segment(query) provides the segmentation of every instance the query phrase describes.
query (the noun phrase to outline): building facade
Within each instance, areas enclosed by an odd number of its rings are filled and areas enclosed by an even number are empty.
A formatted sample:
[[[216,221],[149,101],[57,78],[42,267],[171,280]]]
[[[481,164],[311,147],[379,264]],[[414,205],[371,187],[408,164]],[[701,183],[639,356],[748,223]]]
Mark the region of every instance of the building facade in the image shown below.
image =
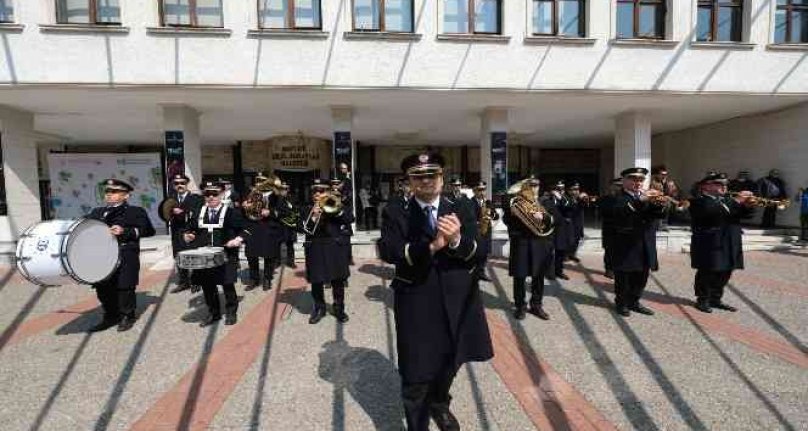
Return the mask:
[[[164,152],[168,137],[181,136],[184,169],[197,183],[205,176],[228,176],[247,184],[257,171],[274,171],[300,188],[313,177],[330,174],[336,161],[349,161],[357,189],[365,185],[389,192],[403,154],[429,146],[448,157],[450,175],[486,180],[500,189],[511,179],[537,171],[544,179],[576,178],[592,189],[603,189],[614,173],[627,166],[665,163],[681,183],[690,184],[707,170],[752,170],[756,177],[778,167],[792,190],[808,185],[804,167],[808,165],[808,5],[799,0],[309,0],[141,0],[0,0],[0,107],[5,213],[0,220],[0,241],[12,241],[23,228],[49,213],[39,210],[49,184],[48,153]],[[786,224],[797,224],[797,209],[791,208],[780,219]]]

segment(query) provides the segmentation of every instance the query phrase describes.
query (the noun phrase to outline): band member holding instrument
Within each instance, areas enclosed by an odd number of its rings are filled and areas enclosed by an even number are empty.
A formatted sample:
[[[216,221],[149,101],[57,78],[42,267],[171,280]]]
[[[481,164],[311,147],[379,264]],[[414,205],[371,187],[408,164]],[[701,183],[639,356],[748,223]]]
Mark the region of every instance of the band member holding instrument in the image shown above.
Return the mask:
[[[492,281],[485,272],[488,258],[492,247],[492,239],[493,225],[496,220],[499,220],[499,216],[491,200],[486,200],[485,196],[487,185],[485,181],[480,181],[474,188],[474,198],[472,202],[474,213],[481,239],[480,243],[482,257],[478,264],[478,275],[481,281]]]
[[[332,191],[341,197],[343,207],[353,216],[355,215],[355,210],[353,196],[353,190],[349,174],[345,174],[347,175],[344,179],[336,178],[332,178],[330,181]],[[341,231],[342,235],[346,237],[342,243],[347,249],[350,260],[350,265],[354,265],[351,243],[351,238],[354,234],[353,228],[352,224],[348,224],[347,228]],[[347,171],[347,165],[341,162],[340,167],[341,175]]]
[[[723,291],[731,276],[733,271],[744,267],[743,258],[741,220],[751,218],[754,212],[753,192],[747,191],[741,192],[733,199],[726,195],[728,182],[726,174],[718,173],[705,176],[701,181],[701,193],[699,197],[692,200],[690,208],[692,232],[691,247],[691,266],[697,270],[694,284],[698,310],[709,313],[715,308],[735,312],[736,308],[722,302]]]
[[[292,202],[289,196],[289,184],[282,182],[277,193],[279,197],[278,210],[279,219],[282,223],[284,232],[282,242],[285,246],[286,254],[286,266],[292,268],[296,268],[295,257],[295,252],[294,245],[297,240],[297,228],[299,217],[299,211]]]
[[[641,188],[649,170],[639,167],[624,169],[621,173],[623,180],[623,192],[603,207],[604,216],[611,219],[614,229],[614,234],[610,248],[615,278],[615,296],[616,313],[627,318],[631,311],[653,316],[653,311],[641,305],[639,301],[645,288],[650,271],[658,270],[655,224],[657,220],[666,216],[670,202],[659,193],[653,194]]]
[[[171,236],[172,251],[175,261],[179,252],[188,248],[188,244],[183,240],[183,234],[191,217],[204,203],[203,196],[190,192],[188,188],[189,178],[183,174],[176,174],[172,179],[175,193],[172,197],[175,201],[176,205],[171,210],[171,215],[168,220]],[[178,285],[169,293],[175,293],[191,288],[189,270],[177,267],[179,278]]]
[[[513,185],[509,190],[511,197],[508,208],[504,213],[503,221],[507,224],[510,241],[509,274],[513,277],[514,317],[519,320],[524,319],[527,311],[543,320],[549,320],[549,315],[543,310],[544,277],[554,279],[554,246],[553,231],[558,227],[558,221],[562,216],[555,207],[552,199],[548,198],[539,202],[540,181],[532,175]],[[527,277],[531,277],[531,297],[527,309],[525,303],[525,286]]]
[[[341,196],[330,188],[327,181],[315,179],[312,185],[312,204],[302,208],[300,229],[306,234],[304,246],[306,262],[306,277],[311,286],[311,293],[314,304],[309,320],[310,325],[318,323],[326,314],[326,305],[324,295],[324,284],[330,284],[333,296],[333,313],[338,322],[345,323],[350,319],[345,311],[345,288],[350,272],[350,235],[345,234],[354,220],[350,206],[344,205]]]
[[[223,190],[222,198],[222,202],[226,205],[234,208],[238,208],[241,203],[241,198],[239,194],[233,189],[231,180],[223,179],[219,178],[217,181],[221,186]]]
[[[673,204],[667,217],[660,219],[658,227],[659,230],[667,231],[670,220],[678,211],[684,211],[687,209],[688,201],[682,199],[680,189],[677,183],[669,177],[669,172],[665,165],[659,165],[652,168],[650,185],[649,188],[660,192],[669,198],[668,200]]]
[[[785,200],[789,197],[786,190],[786,186],[777,169],[772,169],[767,176],[758,180],[759,196],[764,198],[778,200]],[[763,212],[761,228],[774,228],[776,225],[776,218],[777,210],[776,206],[765,206]]]
[[[576,238],[572,219],[574,215],[575,205],[572,199],[565,192],[565,183],[562,181],[558,181],[548,197],[547,201],[552,202],[552,206],[556,208],[560,217],[556,222],[557,223],[553,239],[555,251],[554,262],[554,277],[569,281],[569,277],[564,273],[563,263],[570,252],[575,249]]]
[[[577,255],[577,251],[584,237],[584,213],[586,208],[589,204],[589,198],[587,194],[581,192],[579,182],[575,181],[566,187],[566,195],[572,204],[571,219],[572,222],[573,240],[571,248],[566,254],[566,260],[577,262],[581,262]]]
[[[605,278],[614,279],[614,275],[612,263],[612,248],[614,241],[614,223],[608,213],[604,208],[612,204],[613,199],[622,194],[622,178],[619,177],[612,180],[608,195],[599,200],[598,204],[601,211],[601,220],[602,246],[604,250],[604,260]]]
[[[749,191],[758,196],[759,192],[758,184],[753,180],[751,176],[751,172],[747,170],[742,170],[738,172],[737,177],[729,182],[729,186],[728,188],[729,192],[734,192]]]
[[[217,182],[208,181],[203,184],[203,195],[206,203],[191,219],[187,229],[184,233],[184,239],[194,248],[205,246],[224,247],[226,259],[224,264],[217,267],[193,270],[192,278],[194,283],[202,286],[204,297],[209,313],[207,317],[200,323],[201,327],[209,326],[221,320],[221,310],[217,285],[221,285],[225,299],[225,325],[234,325],[237,321],[238,300],[235,288],[238,270],[239,248],[244,242],[243,238],[251,233],[244,229],[245,225],[240,211],[224,204],[221,199],[221,187]]]
[[[244,290],[249,291],[255,289],[260,283],[266,292],[271,289],[275,269],[278,265],[280,257],[280,243],[284,241],[286,233],[282,224],[279,220],[278,214],[280,203],[277,191],[281,181],[276,178],[269,178],[259,173],[256,177],[256,182],[253,189],[242,203],[242,207],[248,230],[252,234],[245,238],[246,243],[245,252],[248,262],[250,281]],[[260,275],[259,268],[260,260],[263,260],[263,281]]]
[[[127,331],[133,326],[136,319],[136,297],[135,290],[139,281],[140,259],[140,239],[154,235],[155,231],[145,210],[141,207],[129,205],[127,201],[133,187],[124,181],[115,178],[103,180],[105,206],[94,208],[87,217],[102,221],[110,227],[110,233],[117,238],[120,253],[119,266],[110,277],[93,285],[104,312],[103,320],[91,328],[90,332],[103,331],[117,324],[119,332]]]
[[[412,195],[408,180],[404,177],[397,179],[397,193],[388,200],[386,207],[390,212],[402,211],[406,211]]]

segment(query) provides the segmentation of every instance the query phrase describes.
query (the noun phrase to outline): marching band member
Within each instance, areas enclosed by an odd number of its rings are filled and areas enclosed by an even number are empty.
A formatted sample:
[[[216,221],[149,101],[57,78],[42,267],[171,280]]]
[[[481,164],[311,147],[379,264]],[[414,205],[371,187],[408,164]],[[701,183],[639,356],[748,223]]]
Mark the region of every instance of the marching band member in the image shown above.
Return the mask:
[[[348,173],[345,179],[333,178],[330,180],[331,190],[341,196],[343,206],[353,217],[355,215],[352,185]],[[351,238],[354,234],[352,224],[348,224],[346,229],[342,230],[341,234],[346,237],[342,244],[347,247],[350,265],[354,264],[351,242]],[[340,167],[341,174],[347,170],[347,165],[341,162]]]
[[[282,242],[285,246],[286,254],[286,266],[292,268],[296,268],[295,257],[295,252],[294,245],[297,240],[297,223],[299,211],[294,205],[289,197],[289,185],[283,181],[279,187],[278,196],[279,205],[278,212],[279,218],[283,226],[284,233]]]
[[[223,191],[222,198],[222,202],[226,205],[232,207],[238,208],[241,203],[241,199],[239,195],[232,187],[232,182],[229,180],[220,178],[216,181],[220,184]]]
[[[382,259],[396,267],[394,280],[390,283],[395,295],[394,305],[399,371],[402,381],[402,395],[407,427],[410,431],[428,431],[430,416],[441,430],[459,430],[459,424],[449,408],[451,397],[449,393],[457,371],[462,364],[472,361],[486,361],[494,355],[474,268],[482,255],[475,220],[470,206],[442,197],[444,159],[434,152],[410,155],[402,161],[402,170],[408,177],[414,196],[403,211],[384,208],[379,252]]]
[[[333,313],[339,323],[347,322],[349,318],[345,311],[345,288],[350,272],[350,236],[346,234],[354,220],[350,206],[344,205],[339,194],[330,189],[326,181],[315,179],[312,185],[312,204],[301,209],[300,228],[306,235],[304,246],[306,265],[306,279],[311,285],[311,294],[314,302],[314,306],[309,319],[310,324],[317,324],[326,315],[326,305],[324,295],[324,284],[330,284],[334,300]]]
[[[484,248],[481,253],[482,257],[478,264],[478,275],[481,281],[491,281],[490,277],[485,273],[488,257],[491,251],[492,245],[493,222],[499,219],[499,215],[494,207],[493,202],[485,199],[485,195],[487,186],[486,182],[480,181],[474,188],[474,198],[472,201],[475,218],[478,224],[478,230],[480,231],[481,241],[480,246]]]
[[[172,197],[177,200],[179,205],[172,209],[172,215],[168,221],[171,235],[172,251],[175,261],[179,252],[188,248],[188,244],[183,240],[183,233],[191,216],[204,204],[204,200],[201,195],[190,192],[188,188],[189,178],[183,174],[176,174],[172,180],[175,192]],[[189,270],[177,267],[179,278],[178,285],[169,293],[175,293],[191,288]]]
[[[741,191],[735,199],[727,197],[727,175],[722,173],[715,173],[705,176],[700,182],[701,193],[699,197],[692,199],[690,207],[692,233],[691,246],[691,267],[697,270],[694,283],[697,307],[702,312],[709,313],[715,308],[735,312],[736,308],[722,302],[723,291],[731,276],[733,271],[744,267],[743,257],[741,219],[752,218],[754,211],[751,205],[752,191]]]
[[[544,225],[546,232],[557,228],[561,216],[554,204],[553,199],[545,199],[539,202],[540,181],[533,175],[521,181],[522,185],[516,196],[512,197],[509,207],[505,212],[503,220],[507,226],[510,241],[509,274],[513,279],[514,317],[519,320],[524,319],[526,314],[525,295],[526,278],[531,277],[531,297],[527,311],[543,320],[549,320],[549,316],[542,307],[545,277],[553,279],[554,261],[554,239],[551,233],[543,236],[544,232],[537,229],[537,225]],[[525,213],[525,208],[529,209],[531,213]],[[523,217],[529,217],[536,220],[526,219]]]
[[[652,198],[654,194],[642,190],[642,186],[648,172],[646,168],[635,167],[622,170],[621,175],[623,182],[623,192],[603,207],[605,217],[610,218],[614,229],[610,250],[615,279],[615,296],[616,313],[627,318],[632,311],[647,315],[654,315],[653,311],[641,305],[639,301],[645,288],[650,271],[658,270],[655,221],[667,215],[668,200]]]
[[[548,199],[558,211],[560,219],[556,220],[557,224],[554,236],[554,245],[555,249],[554,264],[554,276],[564,280],[569,280],[569,278],[564,272],[563,264],[567,256],[575,247],[575,233],[572,219],[575,208],[574,203],[564,192],[566,184],[562,181],[558,181],[548,197]]]
[[[104,312],[103,320],[91,328],[90,332],[103,331],[117,324],[119,332],[127,331],[133,326],[136,319],[136,298],[135,289],[139,282],[140,261],[139,256],[141,238],[153,236],[155,232],[147,213],[142,207],[129,205],[127,200],[133,187],[124,181],[115,178],[103,180],[105,206],[94,208],[86,217],[104,222],[110,227],[110,232],[117,238],[120,256],[119,265],[112,275],[106,279],[93,285]]]
[[[252,233],[246,239],[245,252],[248,262],[250,283],[245,287],[245,291],[253,290],[261,283],[263,291],[271,290],[274,271],[278,264],[280,256],[280,244],[284,238],[285,232],[282,224],[278,219],[279,199],[275,191],[280,183],[277,179],[271,179],[259,173],[256,177],[254,188],[242,203],[243,212],[247,220],[248,230]],[[263,262],[263,281],[260,275],[259,268],[261,258]]]
[[[386,206],[387,210],[391,212],[406,211],[410,200],[412,196],[408,180],[403,177],[397,180],[397,193],[389,199]]]
[[[221,284],[225,299],[225,325],[234,325],[237,321],[238,300],[235,288],[237,279],[239,252],[244,236],[249,234],[244,228],[244,221],[239,210],[226,205],[222,202],[220,184],[207,180],[203,185],[204,206],[192,217],[183,238],[194,248],[205,246],[224,247],[226,259],[224,265],[203,269],[194,269],[192,276],[193,282],[202,286],[204,297],[209,313],[207,317],[200,323],[201,327],[209,326],[221,320],[220,303],[217,286]]]
[[[608,194],[598,202],[601,213],[601,226],[602,246],[604,250],[604,255],[603,259],[604,263],[605,277],[610,279],[614,279],[614,275],[612,263],[612,246],[614,242],[614,224],[608,213],[604,208],[612,204],[613,199],[622,194],[622,177],[612,179]]]
[[[577,251],[584,237],[584,212],[589,203],[586,199],[587,195],[581,192],[579,183],[576,181],[567,186],[566,193],[567,197],[572,204],[571,217],[571,222],[574,240],[571,245],[571,249],[566,254],[565,258],[570,261],[577,262],[581,262],[577,255]]]

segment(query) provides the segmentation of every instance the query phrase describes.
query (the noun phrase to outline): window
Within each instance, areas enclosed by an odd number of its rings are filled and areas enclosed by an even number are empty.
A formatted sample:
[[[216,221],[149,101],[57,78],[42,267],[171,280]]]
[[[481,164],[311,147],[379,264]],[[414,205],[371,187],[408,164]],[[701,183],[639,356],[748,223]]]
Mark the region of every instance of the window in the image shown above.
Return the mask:
[[[160,4],[161,8],[162,25],[174,27],[223,27],[223,19],[222,0],[162,0]]]
[[[743,0],[698,0],[697,34],[697,41],[741,41],[742,17],[742,4]]]
[[[501,34],[502,19],[501,18],[502,11],[501,0],[444,0],[444,33],[451,33]]]
[[[584,0],[533,0],[533,34],[538,35],[546,35],[580,37],[585,37]]]
[[[322,29],[320,0],[259,0],[259,28],[287,29]]]
[[[353,25],[354,31],[410,32],[414,32],[413,25],[413,4],[412,0],[353,0]]]
[[[13,0],[0,0],[0,23],[13,23],[14,21],[13,8],[12,4]]]
[[[116,25],[121,23],[119,0],[57,0],[57,23],[62,24],[82,24],[105,25]]]
[[[777,0],[777,5],[775,19],[775,32],[774,37],[775,43],[808,43],[808,0]]]
[[[617,38],[663,39],[665,35],[665,27],[666,7],[665,0],[618,0],[617,5]]]

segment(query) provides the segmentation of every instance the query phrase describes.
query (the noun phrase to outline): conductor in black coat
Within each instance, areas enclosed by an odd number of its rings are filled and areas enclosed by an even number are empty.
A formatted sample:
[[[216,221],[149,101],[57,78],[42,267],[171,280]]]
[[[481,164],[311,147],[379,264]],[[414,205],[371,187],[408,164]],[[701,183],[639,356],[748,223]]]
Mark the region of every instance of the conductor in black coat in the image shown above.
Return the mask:
[[[203,194],[206,204],[191,218],[188,228],[184,234],[185,240],[192,244],[189,248],[196,248],[205,246],[224,247],[226,260],[224,264],[216,267],[194,270],[192,277],[194,283],[202,286],[209,314],[199,325],[203,327],[213,324],[222,319],[217,285],[222,285],[225,298],[225,325],[234,325],[237,321],[238,300],[235,288],[238,269],[239,249],[249,232],[245,230],[245,224],[240,211],[223,203],[221,199],[221,187],[217,182],[208,181],[203,184]]]
[[[623,316],[629,316],[631,311],[653,316],[653,311],[643,306],[639,302],[647,282],[651,270],[658,270],[655,221],[666,216],[669,205],[667,201],[653,202],[641,188],[649,170],[636,167],[623,170],[621,174],[623,181],[623,192],[612,200],[609,205],[603,207],[604,216],[611,219],[614,228],[611,249],[612,263],[615,275],[615,303],[617,313]]]
[[[734,270],[744,268],[742,244],[742,230],[740,224],[741,220],[752,217],[754,210],[751,206],[752,191],[743,191],[734,199],[727,197],[727,177],[724,173],[708,175],[701,180],[701,195],[691,200],[690,208],[692,233],[691,246],[691,266],[697,270],[694,285],[698,309],[708,314],[714,308],[736,312],[735,307],[722,302],[723,291]]]
[[[187,249],[188,245],[183,238],[183,233],[186,229],[191,216],[204,204],[203,196],[190,192],[188,188],[189,178],[183,174],[178,174],[173,177],[172,182],[174,188],[174,192],[171,197],[177,200],[179,205],[173,209],[170,219],[168,220],[171,236],[172,251],[175,261],[179,252]],[[179,275],[179,283],[170,293],[176,293],[190,288],[190,281],[189,270],[177,267],[177,271]]]
[[[488,360],[494,355],[480,294],[475,268],[481,256],[477,227],[470,207],[440,196],[443,185],[443,158],[438,154],[422,153],[407,157],[402,163],[402,169],[408,176],[414,195],[403,212],[384,208],[379,249],[382,259],[396,267],[394,280],[390,283],[393,290],[399,372],[402,379],[402,395],[408,430],[427,431],[430,416],[442,430],[458,430],[459,425],[449,408],[451,397],[449,393],[456,372],[464,362]]]
[[[487,186],[486,181],[480,181],[474,188],[474,197],[471,201],[475,219],[477,222],[481,237],[479,246],[483,248],[481,252],[482,256],[478,264],[478,275],[480,280],[487,281],[492,281],[485,272],[487,261],[492,249],[492,240],[494,224],[500,217],[492,201],[486,199],[485,195]],[[483,217],[485,211],[486,218]]]
[[[120,256],[118,268],[106,279],[93,285],[104,312],[103,320],[91,328],[91,332],[103,331],[117,324],[120,332],[128,330],[134,325],[136,314],[136,297],[135,290],[139,280],[140,263],[139,259],[140,245],[140,238],[152,236],[156,233],[144,208],[129,205],[127,200],[133,187],[126,182],[118,179],[108,179],[103,181],[105,206],[94,208],[87,217],[102,221],[110,227],[110,232],[117,238]]]
[[[568,195],[564,193],[565,185],[564,181],[558,181],[555,185],[554,189],[550,192],[549,199],[554,207],[557,208],[560,219],[556,221],[557,225],[553,236],[555,249],[554,266],[554,273],[555,277],[565,280],[569,280],[569,278],[564,272],[563,264],[569,254],[575,250],[576,244],[575,227],[573,223],[573,219],[575,210],[575,203]]]
[[[345,311],[345,288],[350,272],[350,236],[344,233],[355,219],[349,206],[343,204],[338,194],[329,193],[330,187],[327,181],[315,179],[312,186],[312,194],[313,204],[305,206],[301,209],[300,228],[306,235],[304,246],[306,262],[306,279],[312,285],[311,292],[314,304],[309,321],[310,325],[318,323],[326,314],[326,305],[324,295],[324,284],[331,284],[334,304],[333,310],[335,318],[341,323],[347,322],[349,318]]]

